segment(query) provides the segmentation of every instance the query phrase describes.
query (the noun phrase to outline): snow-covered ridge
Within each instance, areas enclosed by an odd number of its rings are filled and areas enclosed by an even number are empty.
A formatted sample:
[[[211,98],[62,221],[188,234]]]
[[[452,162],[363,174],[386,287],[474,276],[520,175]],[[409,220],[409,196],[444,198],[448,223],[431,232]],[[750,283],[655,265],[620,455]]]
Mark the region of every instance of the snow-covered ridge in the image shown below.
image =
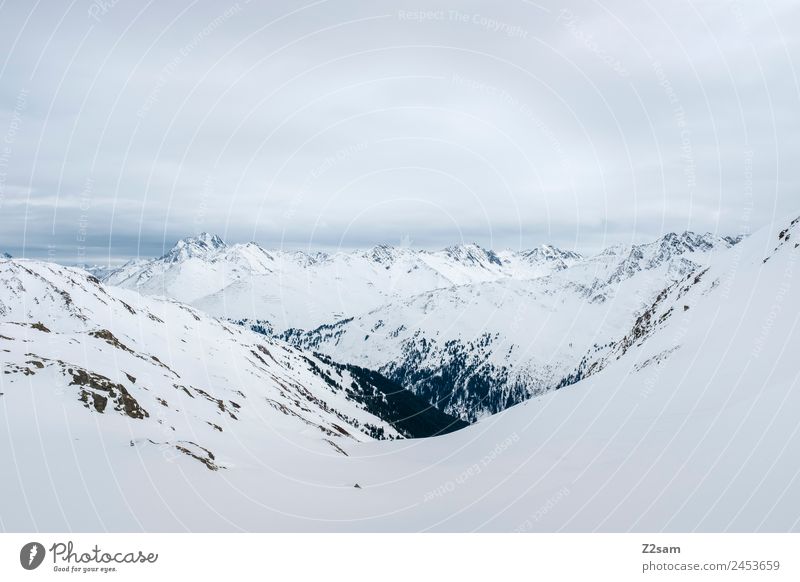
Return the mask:
[[[614,248],[582,261],[572,256],[570,266],[560,265],[548,275],[531,279],[508,278],[432,290],[388,303],[366,313],[325,324],[312,330],[287,330],[281,336],[301,348],[324,352],[335,358],[375,369],[449,413],[470,421],[498,412],[538,394],[570,384],[580,378],[579,365],[584,358],[600,349],[630,325],[664,287],[705,266],[716,252],[727,252],[732,244],[724,238],[690,233],[670,234],[652,243]],[[549,247],[538,251],[559,263],[566,258]]]
[[[581,258],[577,254],[548,247],[525,252],[505,251],[497,253],[472,244],[451,247],[442,251],[431,252],[380,244],[370,250],[332,253],[266,250],[254,243],[227,245],[217,236],[202,232],[199,236],[182,239],[162,257],[150,260],[137,259],[103,275],[103,282],[149,295],[164,296],[192,304],[214,316],[237,319],[268,320],[275,329],[310,328],[341,317],[362,313],[392,300],[411,296],[428,290],[508,278],[535,278],[566,267]]]
[[[213,258],[218,252],[228,248],[219,236],[210,234],[205,232],[195,237],[189,237],[179,240],[176,244],[170,251],[159,259],[166,262],[180,262],[193,257],[204,258]]]
[[[183,239],[162,257],[150,260],[137,259],[102,275],[104,282],[150,295],[165,296],[189,303],[215,316],[238,320],[268,321],[275,330],[309,329],[347,317],[357,316],[388,303],[437,289],[495,281],[537,279],[576,266],[612,260],[618,263],[619,273],[615,275],[618,280],[639,268],[653,268],[676,255],[698,253],[732,245],[730,241],[710,234],[700,235],[688,232],[680,235],[670,234],[652,244],[617,248],[612,252],[586,258],[575,252],[546,245],[523,251],[492,251],[473,243],[449,247],[441,251],[426,251],[380,244],[368,250],[333,253],[267,250],[254,243],[227,245],[218,236],[207,233]]]
[[[213,471],[240,462],[253,442],[240,442],[243,434],[267,443],[285,440],[325,453],[341,454],[343,440],[364,441],[447,431],[448,418],[407,394],[401,402],[391,396],[400,389],[375,375],[300,352],[287,344],[210,317],[190,307],[171,300],[148,298],[130,291],[108,288],[83,270],[36,261],[10,260],[0,263],[0,347],[2,370],[2,404],[10,414],[24,420],[33,412],[45,420],[50,414],[65,415],[78,424],[89,414],[102,414],[103,434],[111,446],[157,447],[201,462]],[[14,422],[12,431],[18,439],[29,429]]]
[[[322,351],[337,360],[378,370],[446,412],[472,421],[574,380],[574,369],[586,352],[604,344],[636,315],[663,286],[698,268],[712,252],[728,249],[735,241],[709,234],[670,233],[651,243],[614,247],[589,258],[547,245],[524,251],[490,251],[472,243],[434,252],[380,245],[368,250],[334,254],[268,251],[253,243],[227,246],[219,237],[208,234],[182,240],[162,258],[135,262],[106,277],[104,281],[150,295],[161,295],[184,301],[207,313],[245,325],[261,333],[278,334],[303,349]]]
[[[588,354],[586,372],[574,385],[529,400],[418,451],[398,451],[391,465],[401,465],[420,455],[432,464],[458,450],[464,454],[452,467],[414,485],[404,484],[407,495],[397,500],[398,505],[420,497],[428,501],[420,512],[397,520],[445,531],[686,531],[743,532],[766,531],[797,531],[799,499],[795,458],[800,454],[800,431],[796,430],[800,391],[796,355],[800,349],[800,296],[796,274],[800,265],[800,217],[791,217],[757,233],[734,248],[714,255],[699,269],[663,286],[630,325],[623,326],[606,344]],[[476,459],[492,458],[485,480],[479,475],[451,491],[436,486],[458,478]],[[387,462],[379,473],[384,480],[398,475]],[[371,445],[364,446],[365,454],[375,454]]]

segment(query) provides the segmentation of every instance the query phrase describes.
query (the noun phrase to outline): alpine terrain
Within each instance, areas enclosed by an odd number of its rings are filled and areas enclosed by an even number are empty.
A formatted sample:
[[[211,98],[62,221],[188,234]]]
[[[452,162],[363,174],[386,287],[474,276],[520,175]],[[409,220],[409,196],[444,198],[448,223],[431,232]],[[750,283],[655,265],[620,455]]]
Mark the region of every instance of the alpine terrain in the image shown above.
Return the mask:
[[[334,253],[266,250],[254,243],[227,245],[219,236],[203,233],[199,236],[182,239],[163,256],[152,260],[137,259],[104,274],[103,279],[107,284],[135,290],[143,294],[166,296],[194,306],[215,316],[261,324],[271,332],[279,333],[289,328],[310,329],[343,317],[357,315],[396,299],[408,297],[425,291],[470,283],[511,278],[531,278],[564,269],[581,259],[580,255],[548,246],[522,252],[507,251],[496,253],[473,244],[450,247],[442,251],[430,252],[380,245],[366,251],[342,252]]]
[[[531,250],[494,252],[473,244],[431,252],[382,245],[366,251],[333,254],[268,251],[253,243],[228,246],[219,236],[206,234],[181,240],[160,259],[137,260],[105,275],[104,282],[148,294],[167,296],[267,335],[280,337],[308,351],[325,353],[337,360],[376,370],[445,412],[471,422],[547,391],[573,382],[581,376],[580,362],[632,323],[667,281],[674,281],[705,263],[713,251],[730,248],[740,239],[688,232],[668,234],[651,244],[612,247],[591,258],[546,245]]]
[[[311,330],[287,330],[281,336],[301,347],[326,353],[335,358],[375,369],[445,411],[470,421],[498,412],[533,396],[580,380],[590,360],[636,320],[668,283],[681,280],[710,261],[714,252],[731,248],[738,240],[688,232],[668,234],[653,243],[613,248],[537,278],[507,278],[433,290],[389,303],[367,313],[323,325]]]
[[[4,480],[3,498],[17,497],[26,479],[48,482],[58,472],[60,483],[89,474],[94,483],[112,488],[119,475],[92,467],[97,462],[110,462],[132,454],[141,459],[155,458],[212,470],[254,467],[270,456],[290,457],[296,447],[323,455],[345,455],[342,442],[429,436],[461,428],[465,424],[442,413],[376,373],[305,354],[282,342],[215,319],[174,301],[145,298],[133,292],[107,288],[85,271],[36,261],[0,259],[0,350],[2,366],[0,404],[10,429],[0,449],[0,458],[19,468],[21,481]]]
[[[563,343],[577,344],[570,382],[454,432],[430,438],[399,439],[458,428],[448,417],[431,413],[417,434],[399,421],[432,411],[418,400],[392,401],[397,385],[373,371],[304,352],[281,341],[209,317],[184,304],[106,287],[84,271],[34,261],[0,260],[0,411],[8,427],[8,437],[0,441],[0,460],[16,477],[0,480],[5,530],[216,531],[259,530],[344,531],[781,531],[798,530],[800,431],[795,412],[800,408],[800,299],[796,273],[800,256],[800,216],[770,226],[694,267],[695,254],[679,253],[657,265],[645,248],[633,263],[601,256],[527,283],[537,290],[539,317],[563,318]],[[470,284],[452,296],[491,306],[494,281]],[[645,305],[623,317],[622,307],[609,307],[634,286]],[[557,315],[574,303],[587,310],[582,325]],[[493,299],[530,298],[515,279],[510,291]],[[580,328],[604,327],[602,342],[583,337]],[[656,253],[681,243],[670,238],[648,249]],[[564,308],[545,291],[565,296]],[[402,322],[385,322],[390,331]]]

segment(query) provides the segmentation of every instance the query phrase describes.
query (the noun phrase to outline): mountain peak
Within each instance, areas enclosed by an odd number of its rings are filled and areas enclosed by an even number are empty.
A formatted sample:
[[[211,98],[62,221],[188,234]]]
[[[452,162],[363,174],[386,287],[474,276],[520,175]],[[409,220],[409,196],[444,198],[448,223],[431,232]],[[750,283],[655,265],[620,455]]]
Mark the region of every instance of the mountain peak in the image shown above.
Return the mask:
[[[558,263],[560,269],[575,263],[583,258],[579,253],[558,248],[548,244],[543,244],[530,250],[522,251],[520,254],[525,260],[531,263]]]
[[[389,244],[378,244],[369,250],[364,252],[363,256],[375,263],[383,265],[388,269],[392,264],[407,252],[407,249],[399,248]]]
[[[168,262],[179,262],[194,257],[199,257],[204,258],[222,249],[227,248],[227,244],[217,235],[206,232],[203,232],[196,236],[192,236],[181,239],[173,246],[171,250],[161,258]]]
[[[681,259],[676,268],[681,272],[686,272],[697,268],[698,264],[691,258],[697,254],[703,254],[729,248],[734,245],[730,240],[710,233],[701,234],[687,230],[680,233],[676,232],[669,232],[652,242],[632,245],[621,249],[620,256],[624,257],[608,281],[610,283],[629,278],[639,271],[654,269]],[[605,251],[601,255],[612,256],[616,254]]]
[[[395,249],[392,245],[384,243],[380,244],[377,244],[367,252],[372,255],[380,255],[388,253],[393,253]]]
[[[181,240],[204,244],[216,248],[222,248],[227,246],[225,242],[217,235],[206,232],[201,232],[200,234],[194,237],[188,237]]]
[[[702,234],[687,230],[681,233],[673,232],[669,232],[656,241],[654,245],[664,248],[669,248],[678,252],[678,253],[700,251],[705,252],[712,250],[718,247],[726,248],[732,246],[742,239],[734,239],[730,237],[721,237],[708,232]]]
[[[451,258],[465,265],[476,265],[485,266],[486,262],[502,266],[502,262],[495,252],[485,248],[474,242],[464,244],[451,246],[444,249],[444,253]]]

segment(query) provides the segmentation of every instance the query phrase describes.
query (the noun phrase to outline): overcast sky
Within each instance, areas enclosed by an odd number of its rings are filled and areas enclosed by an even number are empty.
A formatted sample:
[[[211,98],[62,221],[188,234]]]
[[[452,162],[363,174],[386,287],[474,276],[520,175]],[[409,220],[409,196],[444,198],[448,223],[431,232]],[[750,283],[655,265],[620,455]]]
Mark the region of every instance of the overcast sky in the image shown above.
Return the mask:
[[[211,230],[231,242],[256,241],[267,247],[315,248],[364,247],[383,242],[433,249],[471,240],[495,249],[527,247],[544,242],[587,252],[613,243],[649,240],[668,230],[690,229],[730,234],[754,230],[776,216],[800,211],[800,5],[796,2],[530,2],[526,1],[304,2],[135,2],[131,0],[17,1],[0,5],[0,252],[77,263],[156,255],[182,236]]]

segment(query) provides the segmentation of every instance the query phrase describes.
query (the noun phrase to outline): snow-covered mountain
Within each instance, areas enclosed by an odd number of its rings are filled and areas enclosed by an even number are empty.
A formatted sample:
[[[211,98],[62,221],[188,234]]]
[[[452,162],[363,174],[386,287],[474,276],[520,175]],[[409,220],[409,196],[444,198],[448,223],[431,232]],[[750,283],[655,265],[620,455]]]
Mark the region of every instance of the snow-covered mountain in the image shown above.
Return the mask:
[[[678,281],[710,261],[713,252],[729,249],[735,241],[687,232],[680,234],[670,233],[655,242],[627,247],[615,247],[582,261],[571,257],[572,264],[535,279],[506,278],[433,290],[384,305],[367,313],[323,325],[311,331],[289,330],[281,336],[302,348],[325,353],[336,359],[375,369],[449,413],[470,421],[500,411],[535,395],[579,380],[579,363],[602,349],[612,338],[630,326],[668,282]]]
[[[800,298],[797,275],[800,258],[800,217],[765,229],[725,252],[710,254],[708,264],[665,283],[640,313],[593,353],[581,380],[565,388],[536,397],[457,432],[430,439],[373,441],[352,430],[354,438],[329,436],[347,456],[320,440],[321,429],[308,425],[309,439],[283,437],[305,422],[257,402],[293,370],[261,364],[252,354],[253,365],[273,372],[277,381],[244,366],[238,387],[248,398],[220,391],[211,374],[233,374],[230,352],[247,352],[261,344],[280,361],[308,371],[290,349],[204,317],[185,307],[110,291],[113,301],[76,271],[57,269],[64,280],[52,289],[51,267],[41,266],[5,278],[0,348],[8,374],[0,374],[0,413],[11,428],[0,442],[0,462],[14,469],[16,478],[0,480],[2,523],[5,530],[286,531],[797,531],[800,525],[800,490],[797,486],[800,437],[796,413],[800,408]],[[134,354],[114,345],[110,335],[91,336],[78,322],[89,313],[80,292],[66,297],[57,291],[71,280],[92,292],[93,318],[111,332],[113,320],[98,317],[110,304],[114,317],[135,311],[143,330],[194,342],[205,359],[179,368],[181,340],[168,348],[150,332],[140,343],[136,325],[113,336]],[[87,349],[107,356],[96,372],[123,386],[137,407],[115,386],[101,415],[96,410],[100,389],[79,384],[54,358],[80,359]],[[152,354],[180,375],[193,395],[160,405],[147,374],[171,376],[158,362],[145,362],[135,382],[123,375],[144,360]],[[346,426],[300,398],[292,410],[323,427]],[[214,472],[188,454],[156,445],[172,439],[187,440],[217,453],[214,459],[189,443],[184,448],[220,467]],[[599,306],[618,300],[611,290],[632,279],[583,289]],[[289,432],[265,436],[264,423],[245,420],[263,410],[270,423],[282,419]],[[168,414],[157,438],[136,432],[156,419],[158,409]],[[236,420],[194,388],[204,390],[240,419]],[[45,326],[51,307],[57,313],[71,313]],[[598,280],[607,280],[615,269],[598,267]],[[173,404],[186,412],[172,415]],[[62,355],[50,354],[50,342]],[[222,434],[204,421],[219,424]]]
[[[322,324],[363,313],[391,301],[434,289],[479,282],[511,278],[533,278],[563,269],[581,259],[579,254],[546,246],[525,252],[507,251],[496,253],[473,244],[450,247],[442,251],[432,252],[380,245],[366,251],[338,252],[333,254],[265,250],[254,243],[227,245],[217,236],[204,233],[196,237],[182,239],[165,256],[152,260],[134,260],[103,277],[104,282],[150,295],[165,296],[187,303],[215,316],[236,320],[247,320],[278,332],[290,328],[310,329]]]
[[[84,270],[35,261],[13,260],[0,263],[0,346],[2,373],[0,402],[8,420],[12,448],[39,441],[50,444],[57,440],[77,438],[102,439],[107,455],[117,455],[122,448],[153,449],[170,458],[184,457],[212,469],[258,464],[271,456],[271,450],[297,446],[327,454],[342,454],[341,442],[438,434],[462,426],[374,372],[307,355],[286,344],[212,318],[178,302],[143,297],[131,291],[107,288]]]
[[[389,444],[358,446],[360,456],[368,457],[380,450],[386,462],[379,467],[371,465],[355,478],[377,497],[395,500],[377,506],[376,513],[411,507],[389,518],[373,518],[375,529],[555,531],[797,531],[800,526],[800,489],[797,485],[800,442],[796,411],[800,409],[800,371],[795,354],[800,353],[800,216],[765,229],[730,250],[713,255],[707,265],[664,287],[627,330],[615,337],[595,361],[600,362],[586,378],[571,386],[530,400],[454,434],[412,448]]]
[[[320,351],[338,360],[377,370],[448,413],[469,421],[497,412],[539,393],[576,381],[579,363],[635,318],[667,281],[676,281],[705,262],[710,252],[728,249],[740,239],[688,232],[668,234],[649,244],[611,247],[591,258],[545,245],[530,250],[493,252],[472,243],[431,252],[381,245],[369,250],[337,254],[267,251],[253,243],[228,246],[217,236],[206,234],[181,240],[160,259],[134,261],[105,277],[105,282],[151,295],[162,295],[192,304],[198,309],[270,336],[278,335],[305,350]]]

